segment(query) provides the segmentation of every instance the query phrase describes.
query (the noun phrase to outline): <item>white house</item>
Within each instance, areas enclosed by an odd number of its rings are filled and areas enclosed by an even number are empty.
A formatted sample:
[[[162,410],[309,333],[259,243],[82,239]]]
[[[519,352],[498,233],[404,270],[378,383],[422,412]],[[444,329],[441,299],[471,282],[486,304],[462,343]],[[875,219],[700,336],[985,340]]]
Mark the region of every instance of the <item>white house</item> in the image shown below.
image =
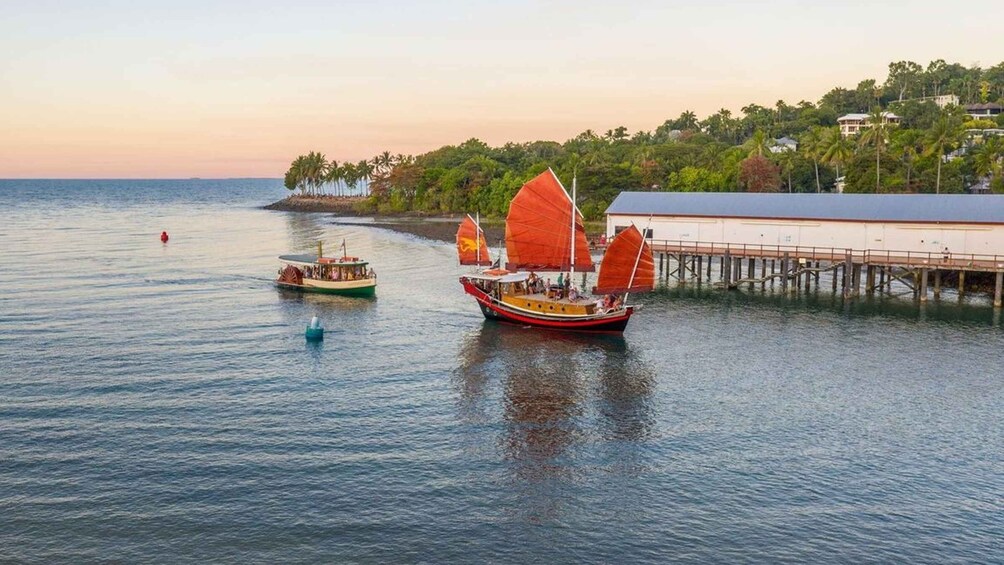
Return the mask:
[[[854,135],[871,126],[869,122],[869,114],[859,113],[851,113],[840,117],[837,120],[842,136],[846,137]],[[884,123],[899,124],[902,118],[891,112],[886,111],[882,113]]]
[[[798,146],[797,140],[785,136],[784,137],[778,138],[774,140],[774,144],[768,149],[773,153],[777,154],[783,152],[796,151]]]

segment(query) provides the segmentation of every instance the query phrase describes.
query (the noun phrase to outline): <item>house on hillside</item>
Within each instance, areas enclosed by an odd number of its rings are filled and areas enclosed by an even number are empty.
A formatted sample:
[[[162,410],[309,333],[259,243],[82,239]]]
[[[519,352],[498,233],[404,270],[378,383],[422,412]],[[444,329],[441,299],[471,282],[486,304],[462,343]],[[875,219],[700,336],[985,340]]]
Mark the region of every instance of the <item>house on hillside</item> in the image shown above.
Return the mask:
[[[967,115],[974,119],[995,120],[1004,110],[1004,106],[994,103],[986,103],[984,104],[966,104],[965,109]]]
[[[798,144],[797,141],[791,138],[784,136],[785,137],[778,138],[774,140],[774,145],[770,147],[770,152],[774,154],[791,151],[797,151]]]
[[[839,117],[837,121],[840,128],[841,136],[846,137],[856,135],[861,131],[870,127],[869,120],[869,115],[864,113],[852,113]],[[901,117],[891,112],[886,111],[882,113],[884,123],[888,123],[897,124],[901,122]]]
[[[991,194],[991,178],[987,176],[980,178],[973,184],[967,188],[967,192],[971,194]]]

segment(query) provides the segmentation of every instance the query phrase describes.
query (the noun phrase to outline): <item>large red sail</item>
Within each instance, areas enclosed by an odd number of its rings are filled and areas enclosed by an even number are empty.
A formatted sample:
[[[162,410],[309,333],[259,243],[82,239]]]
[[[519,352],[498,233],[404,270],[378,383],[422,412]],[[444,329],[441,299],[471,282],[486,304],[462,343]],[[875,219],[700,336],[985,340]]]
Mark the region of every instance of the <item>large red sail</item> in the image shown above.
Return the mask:
[[[608,247],[603,258],[596,286],[593,290],[594,294],[602,294],[651,291],[654,287],[655,281],[654,259],[650,247],[636,227],[632,224],[629,228],[617,234]]]
[[[456,234],[456,242],[460,265],[476,265],[487,266],[492,264],[483,231],[468,214],[461,223]]]
[[[593,267],[581,215],[573,207],[571,200],[553,172],[549,169],[524,184],[511,203],[506,222],[506,249],[508,257],[507,268],[511,270],[526,269],[558,271],[568,270],[572,267],[578,271],[592,271]],[[575,256],[573,265],[571,254],[572,213],[575,213]]]

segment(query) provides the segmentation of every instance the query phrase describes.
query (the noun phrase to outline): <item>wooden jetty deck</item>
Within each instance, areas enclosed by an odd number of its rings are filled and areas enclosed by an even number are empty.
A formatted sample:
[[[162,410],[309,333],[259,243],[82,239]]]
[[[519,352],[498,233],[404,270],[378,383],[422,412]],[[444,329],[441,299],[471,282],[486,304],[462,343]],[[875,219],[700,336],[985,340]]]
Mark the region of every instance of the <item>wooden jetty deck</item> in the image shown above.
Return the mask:
[[[834,291],[840,286],[845,297],[860,295],[864,281],[864,293],[893,292],[892,282],[897,281],[912,291],[916,300],[926,302],[932,283],[935,298],[940,297],[944,273],[956,273],[958,277],[958,293],[965,294],[965,276],[967,272],[996,273],[993,307],[1001,308],[1004,283],[1004,255],[987,255],[864,250],[774,245],[736,244],[690,241],[648,240],[659,261],[659,273],[667,282],[674,277],[681,286],[689,281],[713,281],[713,263],[718,262],[718,284],[731,288],[780,281],[782,289],[810,288],[813,283],[819,285],[820,272],[832,272],[831,284]]]

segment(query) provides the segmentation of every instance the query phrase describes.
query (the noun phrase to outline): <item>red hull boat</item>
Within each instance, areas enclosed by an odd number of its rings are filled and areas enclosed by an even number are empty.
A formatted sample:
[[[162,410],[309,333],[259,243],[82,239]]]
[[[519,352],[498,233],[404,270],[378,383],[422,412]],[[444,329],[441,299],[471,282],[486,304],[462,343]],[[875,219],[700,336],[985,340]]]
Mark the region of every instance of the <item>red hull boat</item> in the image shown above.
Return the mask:
[[[494,268],[460,278],[464,291],[474,297],[487,319],[556,330],[592,332],[622,332],[638,306],[625,305],[627,293],[648,291],[654,287],[654,262],[650,248],[637,228],[631,226],[616,236],[606,250],[594,293],[602,298],[587,298],[571,284],[574,271],[594,271],[580,212],[574,204],[574,194],[570,197],[553,172],[549,169],[523,185],[511,203],[506,222],[506,252],[509,260],[505,269]],[[474,219],[468,215],[457,230],[457,246],[460,263],[464,265],[492,265],[482,229]],[[558,271],[557,285],[545,284],[537,272]]]
[[[609,312],[599,313],[589,316],[575,316],[564,319],[551,315],[544,315],[528,310],[518,309],[490,295],[477,285],[475,278],[461,277],[460,281],[465,291],[476,299],[486,319],[522,325],[558,330],[596,332],[623,332],[636,306],[629,306]]]

